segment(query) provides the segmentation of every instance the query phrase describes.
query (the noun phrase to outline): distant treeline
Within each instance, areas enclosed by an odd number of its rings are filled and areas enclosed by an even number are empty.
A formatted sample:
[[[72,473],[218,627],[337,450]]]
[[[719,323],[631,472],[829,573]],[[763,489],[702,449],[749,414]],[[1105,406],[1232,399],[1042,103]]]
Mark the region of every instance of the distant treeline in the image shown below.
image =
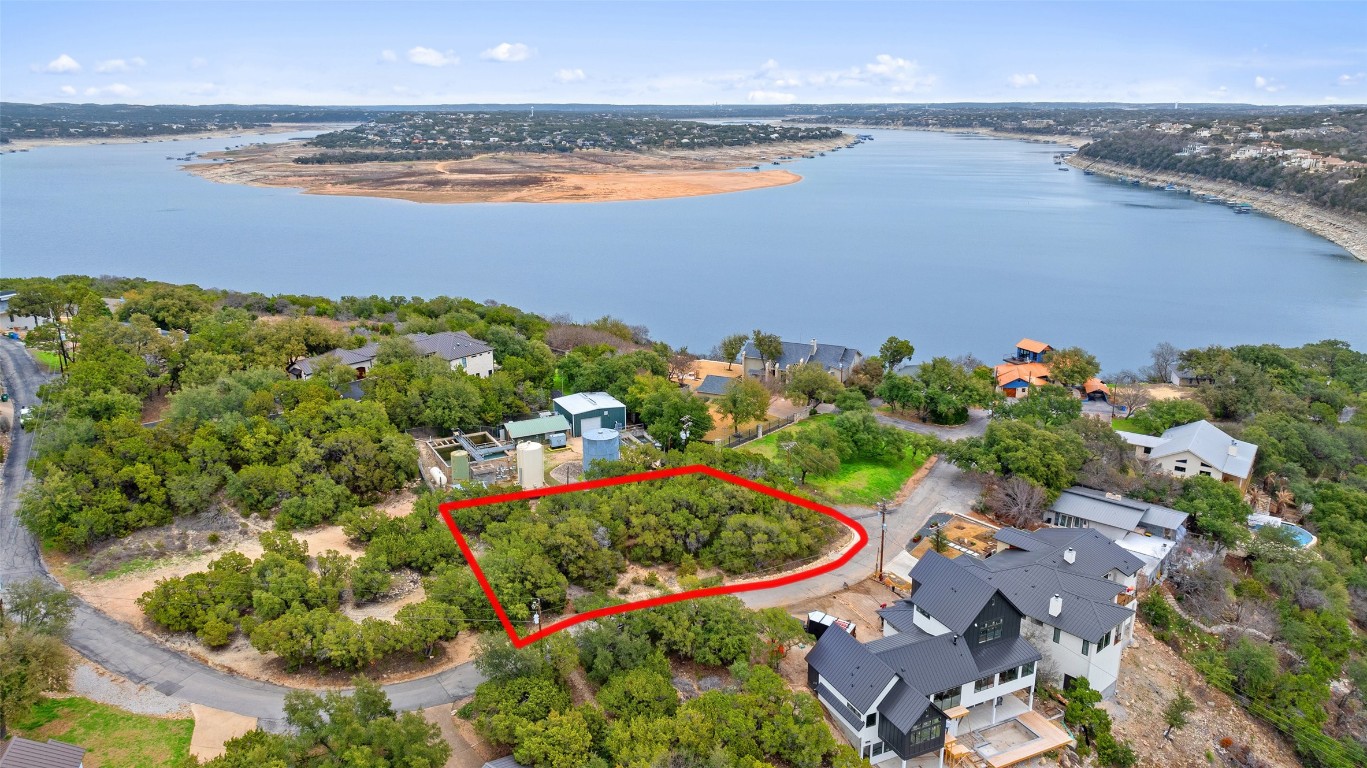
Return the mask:
[[[1367,214],[1367,177],[1359,177],[1346,184],[1339,181],[1353,179],[1349,172],[1315,173],[1282,165],[1282,159],[1274,157],[1242,160],[1229,159],[1218,152],[1184,153],[1184,147],[1192,141],[1189,137],[1148,132],[1133,131],[1115,133],[1085,145],[1077,152],[1080,157],[1134,166],[1145,171],[1161,171],[1188,174],[1303,196],[1307,201],[1329,208]]]

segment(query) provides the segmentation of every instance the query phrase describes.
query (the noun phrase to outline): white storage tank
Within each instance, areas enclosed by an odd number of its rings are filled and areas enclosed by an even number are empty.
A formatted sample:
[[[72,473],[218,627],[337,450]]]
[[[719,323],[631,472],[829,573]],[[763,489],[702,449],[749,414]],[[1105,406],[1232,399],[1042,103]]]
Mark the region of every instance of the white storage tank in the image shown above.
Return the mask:
[[[620,435],[617,430],[605,428],[600,428],[587,431],[582,435],[583,453],[583,471],[588,472],[592,463],[599,460],[616,461],[620,460]]]
[[[518,443],[516,451],[518,476],[518,483],[525,490],[537,489],[545,486],[544,471],[545,464],[542,444],[530,441]]]

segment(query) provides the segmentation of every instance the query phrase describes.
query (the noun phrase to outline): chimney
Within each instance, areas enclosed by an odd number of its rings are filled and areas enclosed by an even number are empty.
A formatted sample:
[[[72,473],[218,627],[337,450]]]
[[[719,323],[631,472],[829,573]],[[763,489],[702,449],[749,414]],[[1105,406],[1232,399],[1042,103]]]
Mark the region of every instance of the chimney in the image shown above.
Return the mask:
[[[1076,557],[1076,549],[1069,547],[1064,550],[1063,556],[1066,563],[1071,564],[1075,563]]]
[[[1049,607],[1049,615],[1052,617],[1057,617],[1060,615],[1062,608],[1062,602],[1061,595],[1056,593],[1050,600]]]
[[[814,355],[816,354],[818,347],[818,343],[816,339],[811,339],[810,343],[811,345],[811,354]]]
[[[951,641],[953,645],[957,645],[957,641],[959,637],[956,633],[955,635],[952,636]]]
[[[1228,455],[1233,456],[1238,456],[1237,441],[1231,438],[1230,444],[1227,449]]]

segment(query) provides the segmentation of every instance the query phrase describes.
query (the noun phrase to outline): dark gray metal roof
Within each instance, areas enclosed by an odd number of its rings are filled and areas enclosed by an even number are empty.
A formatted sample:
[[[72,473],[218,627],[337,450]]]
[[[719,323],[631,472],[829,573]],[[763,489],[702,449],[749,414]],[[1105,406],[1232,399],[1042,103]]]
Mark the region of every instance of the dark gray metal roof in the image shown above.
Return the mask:
[[[979,668],[981,678],[1032,662],[1039,661],[1042,657],[1038,650],[1023,638],[1018,636],[1007,642],[992,642],[971,650]]]
[[[928,696],[941,691],[959,686],[984,676],[965,639],[951,634],[946,634],[885,649],[877,654],[878,658],[892,668],[904,682]]]
[[[823,696],[831,705],[831,709],[835,711],[844,721],[858,730],[866,726],[862,717],[855,715],[848,707],[840,705],[840,700],[826,683],[819,682],[817,688],[818,695]]]
[[[1077,486],[1064,490],[1051,508],[1055,511],[1107,525],[1132,531],[1141,523],[1161,528],[1175,529],[1184,525],[1188,517],[1187,513],[1138,500],[1126,498],[1087,488]]]
[[[907,733],[931,705],[928,696],[903,682],[899,681],[880,704],[878,709],[880,716],[891,723],[901,732]]]
[[[1042,528],[1027,535],[1044,544],[1046,548],[1030,551],[1010,549],[973,563],[985,569],[994,571],[1036,563],[1071,572],[1100,578],[1113,569],[1130,576],[1143,567],[1143,562],[1096,530],[1084,528]],[[1071,546],[1076,552],[1075,563],[1065,563],[1064,551]],[[996,535],[1001,541],[1002,533],[1012,529],[1004,529]]]
[[[976,568],[987,582],[993,584],[1021,613],[1084,639],[1095,640],[1134,614],[1131,610],[1114,603],[1115,597],[1125,591],[1125,586],[1108,580],[1060,571],[1045,565],[1033,564],[995,571]],[[1064,604],[1058,617],[1049,615],[1049,603],[1054,594],[1059,594]]]
[[[0,768],[78,768],[82,763],[86,750],[78,746],[50,739],[45,743],[15,736],[0,757]]]
[[[955,633],[962,634],[972,623],[996,589],[977,578],[967,577],[972,573],[954,564],[952,560],[929,549],[911,571],[913,586],[911,601],[924,609],[938,621]]]
[[[721,395],[725,393],[726,389],[735,379],[731,377],[716,375],[707,375],[695,391],[700,394],[713,395]]]
[[[895,629],[900,633],[915,632],[922,632],[914,625],[914,618],[915,610],[913,606],[904,602],[899,602],[877,611],[887,624]]]
[[[895,676],[894,671],[858,641],[843,631],[832,630],[824,633],[807,657],[807,663],[819,673],[841,696],[863,712],[868,712]]]
[[[1016,528],[1003,528],[998,531],[995,537],[998,541],[1014,547],[1028,551],[1039,551],[1049,548],[1048,544],[1037,539],[1027,532]]]

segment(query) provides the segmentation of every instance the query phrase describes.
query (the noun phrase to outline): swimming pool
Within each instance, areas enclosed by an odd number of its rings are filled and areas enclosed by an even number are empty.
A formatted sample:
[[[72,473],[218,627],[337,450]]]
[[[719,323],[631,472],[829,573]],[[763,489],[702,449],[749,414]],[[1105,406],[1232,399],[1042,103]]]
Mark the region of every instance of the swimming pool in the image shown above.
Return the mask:
[[[1299,545],[1304,548],[1314,545],[1317,541],[1317,537],[1309,531],[1297,525],[1286,522],[1282,522],[1279,524],[1271,524],[1278,528],[1289,532]],[[1252,523],[1250,525],[1255,531],[1264,524]]]

